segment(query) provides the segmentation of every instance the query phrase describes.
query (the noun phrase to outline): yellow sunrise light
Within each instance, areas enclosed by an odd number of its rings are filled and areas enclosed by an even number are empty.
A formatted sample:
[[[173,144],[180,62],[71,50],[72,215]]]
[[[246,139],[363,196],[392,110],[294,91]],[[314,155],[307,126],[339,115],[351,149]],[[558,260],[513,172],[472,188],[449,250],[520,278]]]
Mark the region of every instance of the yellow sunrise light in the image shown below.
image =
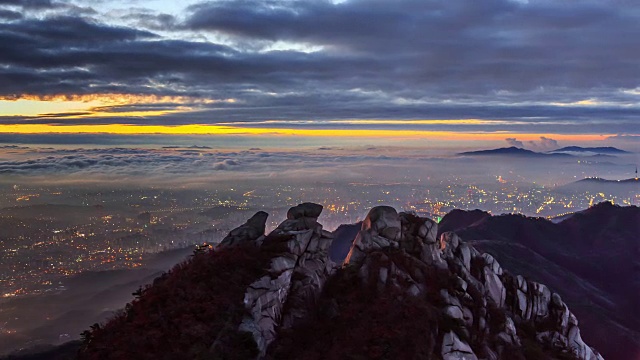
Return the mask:
[[[499,132],[486,133],[476,132],[435,131],[413,130],[321,129],[284,128],[256,128],[233,126],[199,124],[170,126],[166,125],[145,125],[111,124],[81,125],[18,124],[2,124],[0,128],[0,133],[33,134],[51,133],[62,134],[96,133],[115,134],[139,134],[214,135],[295,136],[320,137],[381,138],[411,138],[415,139],[430,138],[444,140],[491,140],[502,141],[507,136],[516,136],[524,141],[537,140],[542,136],[568,141],[590,141],[603,140],[612,134],[604,135],[582,134],[577,135],[557,134],[530,134]]]
[[[135,94],[107,93],[103,94],[65,95],[35,95],[25,94],[6,96],[0,96],[0,116],[41,116],[54,115],[60,119],[67,119],[91,117],[142,116],[159,116],[171,113],[193,111],[193,107],[180,105],[205,105],[219,103],[235,103],[237,99],[214,99],[189,96],[166,96]],[[167,104],[176,107],[171,110],[157,110],[126,112],[108,111],[110,107],[115,107],[127,105],[138,105],[141,104]]]

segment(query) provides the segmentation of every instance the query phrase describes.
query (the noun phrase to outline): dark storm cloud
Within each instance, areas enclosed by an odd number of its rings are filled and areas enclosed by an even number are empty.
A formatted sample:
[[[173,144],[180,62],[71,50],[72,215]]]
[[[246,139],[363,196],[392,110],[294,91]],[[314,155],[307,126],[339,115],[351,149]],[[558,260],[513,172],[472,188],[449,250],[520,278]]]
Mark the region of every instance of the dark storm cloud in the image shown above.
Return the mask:
[[[147,31],[106,25],[76,17],[56,17],[43,19],[26,19],[21,22],[1,25],[0,30],[7,39],[20,39],[37,49],[63,49],[70,47],[98,48],[103,43],[111,43],[142,38],[152,38],[157,36]]]
[[[20,6],[24,8],[40,9],[41,8],[50,8],[55,5],[50,0],[0,0],[0,5]]]
[[[639,32],[638,13],[640,5],[628,3],[624,7],[608,1],[564,4],[552,1],[532,1],[526,4],[505,0],[477,1],[471,0],[443,1],[404,0],[391,2],[382,0],[355,0],[337,4],[326,1],[255,1],[237,0],[205,3],[192,8],[193,13],[186,24],[193,29],[204,29],[256,40],[285,40],[324,45],[354,55],[369,54],[385,64],[385,78],[439,86],[441,91],[474,93],[498,90],[527,91],[543,86],[597,87],[607,75],[607,83],[622,87],[636,87],[638,82],[623,75],[637,74],[638,68],[629,60],[640,54],[633,39],[624,35]],[[407,85],[399,82],[398,87]]]
[[[360,101],[353,98],[339,99],[326,100],[331,105],[331,109],[326,109],[327,105],[312,98],[306,103],[300,99],[300,105],[273,100],[272,104],[265,102],[262,106],[241,104],[218,104],[212,109],[186,113],[169,114],[162,116],[146,117],[122,115],[116,118],[109,116],[102,117],[96,116],[86,119],[57,118],[54,114],[29,118],[29,123],[81,124],[85,123],[100,124],[116,123],[125,124],[150,124],[159,125],[168,124],[215,123],[240,127],[239,131],[246,127],[274,128],[283,127],[302,127],[309,129],[343,128],[348,129],[374,129],[389,130],[398,128],[398,124],[338,123],[330,121],[336,119],[398,119],[490,119],[481,125],[452,123],[453,124],[401,124],[402,128],[415,130],[474,131],[480,127],[484,131],[501,131],[506,130],[518,132],[610,134],[611,133],[640,131],[637,120],[640,115],[640,111],[632,108],[593,108],[538,106],[519,106],[413,105],[400,108],[387,104],[378,104],[364,99]],[[120,112],[143,110],[160,110],[169,108],[168,104],[160,104],[144,105],[118,106],[104,109],[107,113],[116,114]],[[15,117],[0,117],[0,123],[15,123]],[[301,122],[296,120],[312,118],[313,120]]]
[[[17,20],[22,18],[23,17],[21,13],[9,10],[4,9],[0,9],[0,19],[13,20]]]
[[[633,34],[640,34],[640,3],[611,1],[563,2],[540,0],[526,3],[506,0],[473,1],[383,0],[352,0],[337,4],[327,1],[256,1],[234,0],[207,2],[191,7],[185,17],[134,9],[124,18],[139,28],[113,26],[85,15],[28,17],[0,25],[0,96],[111,93],[178,95],[215,99],[236,98],[236,104],[197,105],[200,112],[149,119],[122,118],[114,121],[168,123],[347,118],[457,118],[514,119],[530,123],[531,127],[565,121],[567,127],[560,130],[572,132],[568,126],[584,125],[572,131],[639,133],[639,126],[630,121],[640,116],[638,101],[640,49]],[[291,49],[312,48],[314,52],[267,50],[271,47],[289,43]],[[202,36],[220,36],[226,39],[225,45],[203,40]],[[114,113],[142,105],[110,109]],[[16,5],[16,1],[0,0],[0,4]],[[606,124],[593,123],[593,119],[604,119]],[[59,3],[33,2],[62,7]],[[97,121],[114,122],[109,117]],[[163,104],[168,107],[182,104]]]

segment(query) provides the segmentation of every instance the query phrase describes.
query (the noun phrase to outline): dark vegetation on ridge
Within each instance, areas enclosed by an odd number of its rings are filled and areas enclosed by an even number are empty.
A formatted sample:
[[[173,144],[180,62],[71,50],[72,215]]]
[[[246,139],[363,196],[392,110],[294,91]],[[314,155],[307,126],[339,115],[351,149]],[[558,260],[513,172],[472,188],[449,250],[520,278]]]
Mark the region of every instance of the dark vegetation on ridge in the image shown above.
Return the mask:
[[[272,252],[247,244],[195,254],[192,258],[178,265],[136,294],[137,298],[119,314],[103,326],[94,325],[86,333],[79,359],[249,359],[257,357],[257,349],[249,333],[237,331],[237,326],[245,312],[242,303],[245,288],[263,273]],[[470,340],[469,334],[462,324],[442,313],[438,308],[445,306],[438,294],[438,288],[455,291],[456,277],[448,271],[432,267],[427,271],[428,301],[410,296],[390,287],[381,292],[374,285],[362,286],[355,266],[346,266],[329,280],[314,311],[306,321],[292,329],[281,332],[278,340],[269,348],[267,359],[435,359],[436,345],[441,342],[443,333],[453,331],[463,339]],[[518,328],[525,336],[523,349],[513,348],[505,349],[505,358],[516,360],[532,360],[545,359],[571,360],[576,358],[569,354],[539,345],[535,340],[535,332],[525,325]],[[496,329],[504,325],[505,310],[492,307],[489,326]],[[402,251],[389,249],[382,252],[399,265],[405,261]],[[483,355],[482,344],[485,338],[475,338],[471,345],[479,356]],[[483,264],[476,264],[475,273],[479,273]],[[413,264],[405,262],[404,267],[408,270]],[[380,259],[380,267],[389,265]],[[271,239],[276,245],[279,239]]]
[[[463,323],[443,313],[440,309],[447,306],[438,293],[443,288],[452,293],[456,291],[457,279],[451,272],[432,266],[426,272],[427,300],[407,295],[395,287],[388,286],[381,290],[376,284],[377,271],[372,271],[368,285],[363,286],[356,266],[346,266],[338,271],[327,283],[313,314],[306,321],[295,328],[281,333],[279,338],[270,348],[268,359],[336,360],[341,359],[439,359],[437,346],[442,343],[444,334],[450,331],[469,343],[478,357],[488,356],[484,348],[486,342],[497,341],[489,336],[472,336]],[[516,360],[577,360],[572,354],[538,344],[535,337],[536,332],[529,323],[518,327],[518,332],[523,334],[523,344],[521,348],[504,344],[503,359]],[[405,252],[388,248],[379,252],[373,263],[376,270],[383,269],[394,263],[409,271],[416,264],[407,261]],[[489,308],[489,327],[498,332],[504,325],[506,314],[504,309],[493,306]],[[481,305],[470,299],[467,305],[480,312]],[[481,272],[484,264],[476,263],[473,271],[477,274]],[[474,298],[479,299],[481,294],[475,294]],[[385,260],[386,255],[391,261]]]
[[[237,331],[237,325],[245,312],[242,301],[246,287],[259,276],[268,263],[268,257],[254,246],[240,246],[216,251],[197,253],[190,259],[178,265],[135,294],[137,298],[120,313],[104,325],[95,324],[83,335],[85,343],[78,359],[206,359],[214,341],[221,359],[247,359],[258,354],[250,334]]]
[[[290,209],[286,220],[268,235],[264,235],[267,213],[259,212],[227,236],[218,247],[200,250],[135,293],[135,299],[105,324],[95,324],[83,333],[83,342],[73,342],[42,354],[16,357],[21,360],[166,359],[310,359],[443,359],[548,360],[603,359],[582,342],[573,312],[577,315],[586,343],[606,349],[608,359],[630,359],[637,355],[637,319],[630,317],[635,299],[628,294],[638,288],[634,258],[640,226],[639,208],[599,204],[556,225],[544,219],[512,215],[492,216],[484,211],[452,211],[437,225],[431,220],[383,206],[372,209],[361,224],[340,226],[333,234],[323,230],[317,219],[322,209],[321,205],[306,203]],[[617,277],[607,283],[605,274]]]

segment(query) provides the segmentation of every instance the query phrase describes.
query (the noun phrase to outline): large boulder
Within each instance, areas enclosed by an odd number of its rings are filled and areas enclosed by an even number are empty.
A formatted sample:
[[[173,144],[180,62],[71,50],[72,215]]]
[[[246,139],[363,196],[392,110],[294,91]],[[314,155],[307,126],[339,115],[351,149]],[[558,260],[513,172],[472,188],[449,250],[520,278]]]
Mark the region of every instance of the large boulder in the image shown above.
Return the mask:
[[[401,236],[401,222],[397,212],[394,208],[387,206],[379,206],[371,209],[363,221],[361,230],[356,237],[344,263],[347,264],[355,264],[361,262],[367,252],[376,249],[382,249],[388,247],[398,247]]]
[[[442,351],[441,353],[443,360],[476,360],[478,359],[471,348],[467,343],[462,341],[454,332],[450,331],[444,335],[442,345]]]
[[[255,214],[244,224],[233,230],[220,242],[219,247],[235,246],[240,244],[253,243],[259,245],[265,233],[266,221],[269,215],[265,211],[260,211]]]
[[[289,209],[287,213],[287,219],[292,220],[306,217],[311,218],[317,219],[320,215],[323,209],[323,206],[318,204],[306,202],[298,205]]]
[[[393,207],[385,206],[378,206],[371,209],[363,221],[362,230],[371,230],[372,233],[376,234],[383,235],[385,229],[390,228],[394,232],[400,232],[401,224],[398,214]],[[392,240],[396,240],[394,235],[391,239]]]

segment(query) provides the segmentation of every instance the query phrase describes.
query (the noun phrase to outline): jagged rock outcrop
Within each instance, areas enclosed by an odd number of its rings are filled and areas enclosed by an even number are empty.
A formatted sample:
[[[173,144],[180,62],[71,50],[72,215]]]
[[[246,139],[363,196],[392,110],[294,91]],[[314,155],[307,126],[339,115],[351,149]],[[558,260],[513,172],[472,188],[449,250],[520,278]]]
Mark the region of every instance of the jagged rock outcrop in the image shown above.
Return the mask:
[[[452,229],[460,238],[473,245],[478,251],[490,253],[499,261],[503,268],[514,274],[524,275],[529,279],[544,284],[560,293],[563,300],[579,320],[582,337],[589,345],[594,346],[606,359],[634,359],[640,357],[640,317],[633,316],[640,301],[640,284],[638,275],[640,252],[638,237],[640,233],[640,208],[636,206],[618,206],[604,201],[587,209],[554,221],[515,214],[492,215],[478,210],[472,211],[455,210],[448,213],[437,226],[440,234]]]
[[[287,329],[295,325],[298,320],[304,318],[310,310],[310,306],[318,297],[326,280],[332,272],[335,264],[327,257],[332,238],[331,233],[323,230],[317,219],[323,209],[321,205],[310,203],[304,203],[290,209],[287,215],[287,219],[265,238],[262,247],[274,254],[266,274],[248,287],[244,299],[244,304],[250,314],[241,323],[239,329],[251,333],[258,346],[260,353],[264,355],[269,344],[275,340],[279,328]]]
[[[361,230],[354,241],[349,253],[344,261],[347,263],[360,263],[366,256],[367,252],[377,249],[392,247],[398,247],[401,233],[401,222],[395,209],[387,206],[380,206],[372,209],[368,214],[363,222]]]
[[[469,345],[460,339],[453,331],[449,331],[444,335],[442,343],[442,348],[441,352],[443,360],[476,360],[478,359]]]
[[[256,245],[260,245],[264,237],[266,225],[266,221],[268,217],[267,213],[263,211],[260,211],[255,214],[244,224],[233,230],[220,242],[219,247],[235,246],[247,243],[255,243]]]
[[[357,358],[386,359],[502,360],[559,359],[602,360],[602,356],[582,340],[577,320],[559,295],[547,286],[510,273],[490,254],[480,252],[450,231],[438,235],[438,225],[431,220],[383,206],[370,209],[342,266],[336,266],[328,254],[333,238],[318,222],[323,206],[305,202],[290,209],[285,220],[268,235],[264,235],[267,213],[259,212],[246,223],[235,229],[212,251],[195,253],[189,261],[180,264],[139,293],[140,297],[104,327],[97,324],[87,333],[79,355],[81,359],[158,358],[334,359]]]
[[[399,214],[391,207],[376,207],[370,211],[362,226],[345,261],[345,265],[358,267],[359,277],[366,283],[376,282],[380,292],[390,286],[401,290],[407,295],[427,298],[427,293],[432,285],[425,281],[428,272],[447,271],[451,279],[449,289],[440,289],[441,311],[460,325],[458,332],[449,332],[443,335],[440,355],[445,359],[478,359],[477,351],[482,352],[484,359],[504,359],[508,349],[516,349],[522,346],[516,325],[532,327],[535,332],[535,341],[559,353],[571,354],[578,359],[598,360],[603,358],[581,340],[576,318],[562,301],[560,295],[553,292],[545,286],[505,272],[497,261],[488,253],[481,254],[470,245],[462,242],[454,232],[444,232],[436,242],[437,225],[431,220],[404,213]],[[392,256],[388,254],[389,249],[401,251]],[[469,339],[477,349],[461,338]]]

